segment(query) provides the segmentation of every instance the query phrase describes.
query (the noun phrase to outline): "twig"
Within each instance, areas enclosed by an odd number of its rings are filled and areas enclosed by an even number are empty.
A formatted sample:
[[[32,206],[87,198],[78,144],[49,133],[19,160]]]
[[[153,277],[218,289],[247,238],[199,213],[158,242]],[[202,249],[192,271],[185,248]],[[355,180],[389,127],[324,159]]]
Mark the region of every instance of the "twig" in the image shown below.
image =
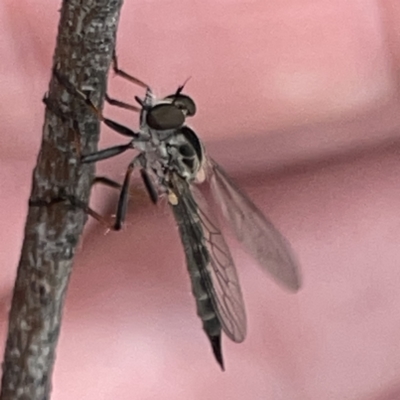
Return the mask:
[[[42,143],[34,172],[23,246],[15,284],[9,320],[8,335],[4,359],[0,400],[45,400],[50,398],[51,379],[55,358],[55,351],[59,335],[63,305],[77,245],[87,217],[84,211],[68,199],[75,198],[84,204],[88,202],[93,174],[93,166],[79,162],[81,152],[88,153],[96,150],[99,130],[99,121],[87,106],[80,100],[71,96],[53,76],[47,98]],[[102,106],[105,90],[106,77],[115,45],[116,31],[122,0],[63,0],[56,48],[54,58],[54,66],[76,86],[85,90],[92,90],[91,98],[96,105]]]

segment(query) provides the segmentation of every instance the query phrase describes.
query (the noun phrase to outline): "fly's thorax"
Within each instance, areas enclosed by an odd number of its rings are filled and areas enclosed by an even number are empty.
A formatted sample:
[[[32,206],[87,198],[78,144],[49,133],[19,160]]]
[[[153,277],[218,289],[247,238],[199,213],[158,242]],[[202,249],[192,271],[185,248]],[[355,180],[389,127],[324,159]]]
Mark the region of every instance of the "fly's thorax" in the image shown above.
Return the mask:
[[[202,166],[203,154],[203,147],[193,130],[185,126],[177,129],[175,135],[171,136],[166,142],[167,150],[170,158],[169,161],[169,167],[175,170],[179,175],[190,181],[194,181]]]

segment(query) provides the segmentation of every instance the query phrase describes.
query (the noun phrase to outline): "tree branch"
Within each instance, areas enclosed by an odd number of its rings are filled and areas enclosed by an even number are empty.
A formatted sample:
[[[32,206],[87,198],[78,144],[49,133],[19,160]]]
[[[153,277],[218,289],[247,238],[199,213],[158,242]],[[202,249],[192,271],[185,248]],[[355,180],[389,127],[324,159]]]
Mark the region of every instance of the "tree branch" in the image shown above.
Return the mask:
[[[99,131],[99,120],[82,101],[72,96],[53,76],[49,87],[41,147],[34,172],[23,246],[15,284],[9,320],[8,335],[4,359],[0,400],[44,400],[50,398],[51,380],[60,328],[62,309],[72,267],[74,254],[87,217],[84,211],[67,200],[73,198],[84,204],[88,203],[94,168],[90,165],[80,163],[80,154],[96,151]],[[105,91],[107,74],[115,44],[116,31],[122,0],[63,0],[56,48],[53,62],[56,69],[78,88],[93,90],[91,98],[96,105],[102,106]]]

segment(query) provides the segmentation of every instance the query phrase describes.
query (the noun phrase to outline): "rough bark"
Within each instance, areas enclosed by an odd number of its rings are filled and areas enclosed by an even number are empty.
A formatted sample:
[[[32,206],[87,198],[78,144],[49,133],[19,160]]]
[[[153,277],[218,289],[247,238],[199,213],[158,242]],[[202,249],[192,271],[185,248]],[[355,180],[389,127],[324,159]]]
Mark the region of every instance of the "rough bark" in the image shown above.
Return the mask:
[[[50,399],[51,380],[60,328],[63,305],[76,249],[87,217],[84,211],[68,199],[75,198],[84,203],[88,202],[93,174],[93,166],[80,164],[80,154],[94,151],[97,146],[99,131],[99,122],[88,107],[80,99],[70,95],[52,74],[47,98],[55,107],[46,107],[42,143],[34,172],[24,239],[14,290],[9,320],[8,336],[5,352],[0,400],[15,400],[19,399],[40,400]],[[91,97],[95,104],[102,106],[105,90],[107,74],[115,44],[116,31],[122,0],[63,0],[56,47],[53,64],[76,87],[91,91]]]

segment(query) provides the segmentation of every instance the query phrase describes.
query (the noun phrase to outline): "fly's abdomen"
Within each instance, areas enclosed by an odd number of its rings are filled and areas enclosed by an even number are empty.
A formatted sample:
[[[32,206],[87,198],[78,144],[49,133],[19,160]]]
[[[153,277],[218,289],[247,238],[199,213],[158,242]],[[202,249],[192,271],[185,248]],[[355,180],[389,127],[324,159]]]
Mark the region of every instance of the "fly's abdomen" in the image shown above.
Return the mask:
[[[215,356],[222,369],[224,368],[221,345],[221,331],[222,329],[220,321],[216,313],[210,297],[206,288],[205,278],[199,270],[189,267],[189,272],[191,279],[192,287],[192,291],[196,300],[197,312],[203,323],[203,329],[209,339]],[[209,272],[205,271],[203,272],[207,273]]]
[[[208,270],[211,258],[209,253],[205,244],[205,239],[196,204],[194,202],[186,182],[179,180],[182,179],[173,175],[175,187],[175,193],[179,194],[176,204],[170,203],[179,229],[180,236],[184,249],[192,286],[192,291],[196,301],[197,313],[203,323],[203,328],[211,343],[214,355],[223,369],[223,363],[221,347],[221,335],[222,327],[211,298],[212,283]]]
[[[196,300],[197,310],[197,314],[201,319],[203,323],[203,328],[208,336],[217,336],[221,334],[221,325],[217,316],[213,305],[205,287],[204,281],[199,270],[193,270],[189,269],[190,277],[191,277],[192,289],[193,294]]]

